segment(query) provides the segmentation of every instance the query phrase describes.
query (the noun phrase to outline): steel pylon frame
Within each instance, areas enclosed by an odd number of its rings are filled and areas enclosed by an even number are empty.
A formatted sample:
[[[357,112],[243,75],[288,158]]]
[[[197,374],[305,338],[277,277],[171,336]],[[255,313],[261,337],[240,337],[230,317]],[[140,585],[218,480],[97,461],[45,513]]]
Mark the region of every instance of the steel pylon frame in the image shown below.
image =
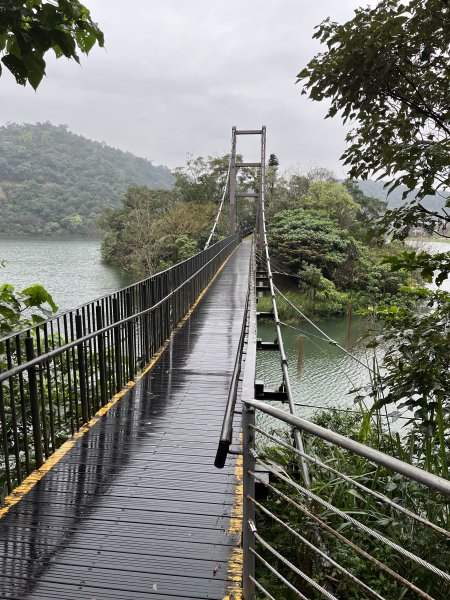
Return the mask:
[[[259,248],[262,253],[263,247],[263,218],[261,206],[264,183],[265,169],[266,139],[266,126],[262,126],[261,129],[253,130],[238,130],[236,126],[232,126],[232,138],[229,185],[229,231],[230,235],[236,234],[237,222],[237,199],[240,197],[252,197],[257,199],[258,203],[257,220],[257,224],[259,235]],[[237,162],[236,157],[237,135],[257,135],[261,136],[261,157],[260,162]],[[237,192],[237,172],[239,168],[260,168],[260,180],[258,192]]]

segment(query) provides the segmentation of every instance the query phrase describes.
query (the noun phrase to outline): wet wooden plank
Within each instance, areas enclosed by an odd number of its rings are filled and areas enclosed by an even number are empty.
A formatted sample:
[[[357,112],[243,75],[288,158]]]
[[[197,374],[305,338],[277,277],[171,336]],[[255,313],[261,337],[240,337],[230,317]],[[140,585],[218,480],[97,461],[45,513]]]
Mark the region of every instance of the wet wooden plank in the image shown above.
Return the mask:
[[[150,372],[83,436],[75,445],[0,521],[0,598],[7,600],[80,599],[113,600],[221,599],[226,595],[229,582],[228,559],[240,542],[238,530],[230,531],[236,484],[236,457],[231,457],[223,471],[217,471],[213,465],[240,333],[246,294],[250,245],[244,242],[233,256],[185,325],[174,335],[168,348]]]

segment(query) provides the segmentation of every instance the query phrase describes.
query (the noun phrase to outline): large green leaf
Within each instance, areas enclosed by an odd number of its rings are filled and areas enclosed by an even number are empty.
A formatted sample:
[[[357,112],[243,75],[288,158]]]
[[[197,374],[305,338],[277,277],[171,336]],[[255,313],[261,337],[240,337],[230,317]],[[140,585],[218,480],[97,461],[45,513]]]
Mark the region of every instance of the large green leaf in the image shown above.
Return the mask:
[[[53,311],[57,312],[57,307],[53,300],[52,296],[50,294],[41,284],[35,284],[31,286],[22,290],[21,293],[24,298],[24,304],[28,307],[39,307],[46,303],[50,305]]]

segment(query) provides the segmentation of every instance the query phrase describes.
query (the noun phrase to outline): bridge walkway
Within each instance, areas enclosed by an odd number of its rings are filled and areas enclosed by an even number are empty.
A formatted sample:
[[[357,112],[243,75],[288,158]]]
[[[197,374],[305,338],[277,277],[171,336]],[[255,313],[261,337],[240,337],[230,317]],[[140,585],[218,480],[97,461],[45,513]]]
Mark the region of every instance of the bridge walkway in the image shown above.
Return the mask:
[[[0,598],[11,600],[151,600],[240,598],[241,476],[241,459],[231,455],[224,470],[218,471],[213,464],[239,339],[247,290],[250,243],[244,241],[231,257],[189,318],[177,330],[156,364],[97,421],[0,520]]]

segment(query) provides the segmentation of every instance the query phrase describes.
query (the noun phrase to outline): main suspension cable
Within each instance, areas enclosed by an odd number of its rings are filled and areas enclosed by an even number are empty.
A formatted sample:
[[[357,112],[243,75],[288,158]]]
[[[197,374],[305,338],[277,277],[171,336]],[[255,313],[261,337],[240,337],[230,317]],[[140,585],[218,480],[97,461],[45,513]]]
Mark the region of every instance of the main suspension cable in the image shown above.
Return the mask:
[[[231,169],[231,158],[232,156],[230,152],[230,156],[228,166],[226,179],[222,196],[218,211],[213,224],[210,234],[204,247],[204,250],[208,249],[218,224],[219,220],[224,204],[229,184],[230,175]]]
[[[278,314],[273,276],[271,266],[271,259],[269,249],[267,231],[265,208],[265,152],[266,148],[265,129],[263,129],[261,155],[261,170],[260,193],[260,199],[257,225],[260,224],[259,237],[259,241],[261,252],[264,256],[271,299],[275,326],[281,360],[281,367],[283,375],[283,382],[287,397],[290,413],[295,416],[296,412],[294,399],[288,369],[288,363],[284,347],[281,328],[281,323]],[[311,484],[309,470],[306,461],[300,457],[300,466],[304,482],[308,489]],[[303,441],[301,432],[297,429],[293,429],[293,433],[296,445],[299,450],[303,452]]]
[[[347,355],[369,371],[370,373],[374,374],[373,370],[366,364],[353,354],[347,350],[335,340],[329,336],[318,326],[310,319],[296,306],[280,291],[278,287],[274,285],[275,290],[288,304],[292,308],[305,320],[321,334],[325,338],[324,342],[325,341],[338,348]]]

